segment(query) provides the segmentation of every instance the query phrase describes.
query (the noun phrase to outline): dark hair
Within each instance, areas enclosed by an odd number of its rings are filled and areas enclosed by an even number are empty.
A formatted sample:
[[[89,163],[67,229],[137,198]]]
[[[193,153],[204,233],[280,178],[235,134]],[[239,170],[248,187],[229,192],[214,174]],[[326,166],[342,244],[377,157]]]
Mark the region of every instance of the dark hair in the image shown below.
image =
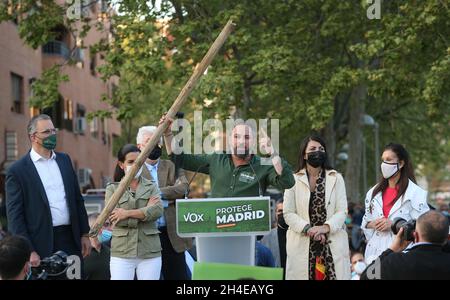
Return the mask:
[[[428,242],[438,244],[443,244],[447,241],[448,237],[449,229],[449,221],[447,217],[441,213],[436,211],[428,211],[420,216],[417,220],[417,225],[421,228],[421,232],[425,241]]]
[[[383,151],[384,152],[388,150],[393,151],[397,156],[399,160],[404,162],[404,166],[400,170],[400,178],[398,182],[399,187],[397,196],[394,201],[398,200],[406,191],[410,180],[416,183],[413,166],[412,165],[409,154],[406,150],[401,144],[390,143],[386,145]],[[389,180],[382,177],[379,182],[376,186],[372,194],[372,199],[380,192],[384,192],[387,188],[389,184]]]
[[[358,251],[353,251],[355,252],[351,252],[350,259],[350,260],[356,255],[362,255],[364,258],[364,254]]]
[[[13,279],[19,275],[25,264],[25,263],[29,261],[31,253],[31,248],[29,242],[24,238],[20,236],[7,236],[0,241],[0,277],[4,280]]]
[[[119,182],[125,175],[124,171],[120,167],[118,162],[120,162],[124,163],[127,154],[133,152],[140,152],[139,148],[136,145],[132,144],[127,144],[120,148],[118,152],[117,157],[118,161],[116,165],[113,178],[115,182]]]
[[[295,171],[298,172],[303,169],[306,168],[306,161],[304,158],[308,144],[310,141],[314,141],[320,143],[323,147],[325,150],[326,155],[326,159],[322,167],[327,170],[329,170],[333,169],[329,161],[325,142],[319,135],[313,134],[304,139],[301,144],[300,147],[299,155],[298,160],[298,169]]]

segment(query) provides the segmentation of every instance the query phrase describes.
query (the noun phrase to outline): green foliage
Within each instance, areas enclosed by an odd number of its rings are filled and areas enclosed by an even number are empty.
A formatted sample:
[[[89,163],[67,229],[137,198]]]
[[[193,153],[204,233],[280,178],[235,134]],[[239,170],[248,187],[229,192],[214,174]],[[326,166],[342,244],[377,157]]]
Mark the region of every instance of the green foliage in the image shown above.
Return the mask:
[[[52,107],[54,103],[58,101],[59,97],[59,93],[58,88],[61,83],[69,81],[68,75],[62,75],[60,72],[60,65],[56,65],[48,69],[43,72],[41,78],[39,78],[32,84],[33,94],[30,100],[30,106],[34,107],[45,108]]]
[[[30,46],[35,49],[53,39],[57,32],[54,31],[55,28],[64,24],[65,9],[54,1],[48,0],[39,1],[29,0],[12,0],[8,1],[2,1],[0,5],[0,22],[18,20],[18,28],[20,37]]]
[[[348,142],[350,104],[349,99],[355,89],[362,86],[368,91],[360,100],[363,113],[371,114],[380,125],[381,144],[396,141],[407,145],[417,165],[424,165],[423,170],[430,170],[445,162],[445,156],[449,154],[450,94],[449,86],[450,62],[450,13],[448,0],[432,1],[382,1],[381,20],[369,20],[366,15],[367,1],[305,0],[268,1],[264,0],[200,0],[194,1],[162,0],[160,9],[155,8],[156,1],[138,0],[116,1],[117,14],[110,16],[113,40],[102,40],[89,51],[104,54],[104,64],[97,68],[104,80],[119,78],[119,84],[113,95],[102,97],[114,109],[90,114],[102,117],[115,117],[124,123],[125,140],[129,140],[137,126],[157,122],[161,113],[167,110],[228,19],[232,18],[237,26],[191,96],[191,102],[183,108],[189,118],[194,110],[203,109],[203,118],[218,117],[223,119],[229,117],[231,108],[236,108],[236,116],[247,118],[280,118],[281,132],[281,150],[294,164],[301,138],[312,130],[323,131],[327,127],[333,130],[331,135],[338,153],[342,145]],[[60,7],[51,1],[21,1],[24,5],[12,14],[1,8],[0,21],[28,12],[19,23],[20,34],[28,44],[35,48],[52,38],[52,28],[63,23],[77,33],[74,22],[63,19]],[[44,103],[44,91],[53,93],[61,79],[54,69],[43,76],[57,84],[41,88],[39,103]],[[80,36],[92,27],[107,30],[93,20],[84,19]],[[368,146],[368,158],[374,155],[372,133],[365,127],[364,132]],[[368,159],[368,167],[373,168],[373,160]],[[166,24],[158,23],[164,17]]]

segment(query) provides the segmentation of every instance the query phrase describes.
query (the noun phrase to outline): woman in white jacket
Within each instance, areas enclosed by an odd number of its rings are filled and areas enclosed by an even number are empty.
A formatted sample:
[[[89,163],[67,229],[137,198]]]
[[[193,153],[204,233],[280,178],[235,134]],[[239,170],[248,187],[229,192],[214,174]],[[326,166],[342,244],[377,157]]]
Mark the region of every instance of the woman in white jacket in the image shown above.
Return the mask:
[[[299,168],[294,176],[296,184],[291,189],[285,190],[283,211],[285,220],[289,227],[286,238],[287,261],[286,266],[286,279],[319,280],[350,279],[350,266],[348,237],[344,225],[347,212],[347,203],[344,179],[339,173],[331,168],[328,163],[325,144],[319,136],[310,136],[304,140],[300,150],[299,161]]]
[[[415,182],[414,170],[407,151],[402,145],[391,143],[386,146],[383,151],[381,168],[383,177],[379,183],[368,191],[365,201],[365,213],[361,226],[366,237],[367,243],[365,254],[366,263],[368,265],[389,247],[394,237],[391,227],[393,222],[396,218],[401,218],[407,220],[416,219],[422,214],[429,210],[427,203],[427,192],[418,186]]]

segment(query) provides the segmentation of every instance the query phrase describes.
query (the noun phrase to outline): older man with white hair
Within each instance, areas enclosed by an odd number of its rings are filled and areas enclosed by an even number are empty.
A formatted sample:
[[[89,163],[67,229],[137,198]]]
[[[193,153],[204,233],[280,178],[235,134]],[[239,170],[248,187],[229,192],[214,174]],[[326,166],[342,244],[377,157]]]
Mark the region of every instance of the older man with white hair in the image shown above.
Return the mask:
[[[161,192],[161,197],[164,207],[164,214],[158,221],[158,226],[162,248],[162,277],[166,280],[184,280],[189,279],[187,267],[185,260],[185,250],[192,248],[192,239],[181,238],[177,235],[176,228],[176,223],[175,200],[182,198],[188,186],[188,182],[184,174],[184,171],[180,169],[177,176],[174,163],[169,160],[160,159],[162,152],[163,139],[161,138],[156,146],[150,153],[148,158],[145,163],[146,169],[144,167],[143,176],[153,180],[156,182]],[[158,127],[152,126],[144,126],[139,129],[136,140],[138,148],[143,150],[155,132]]]

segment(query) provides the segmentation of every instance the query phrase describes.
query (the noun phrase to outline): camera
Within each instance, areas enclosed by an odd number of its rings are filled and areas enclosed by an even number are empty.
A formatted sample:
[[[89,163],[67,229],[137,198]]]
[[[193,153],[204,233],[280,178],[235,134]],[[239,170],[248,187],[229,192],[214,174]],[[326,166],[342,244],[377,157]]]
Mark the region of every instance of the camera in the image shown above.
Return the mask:
[[[398,234],[400,228],[403,228],[403,234],[402,239],[408,241],[414,241],[414,238],[413,233],[415,230],[416,224],[416,220],[412,220],[408,221],[402,218],[395,218],[393,224],[392,223],[391,229],[394,234]]]
[[[52,255],[41,260],[39,267],[32,267],[32,280],[45,280],[50,279],[54,280],[61,279],[66,279],[66,272],[69,266],[71,266],[73,262],[67,262],[67,254],[63,251],[58,251]]]

